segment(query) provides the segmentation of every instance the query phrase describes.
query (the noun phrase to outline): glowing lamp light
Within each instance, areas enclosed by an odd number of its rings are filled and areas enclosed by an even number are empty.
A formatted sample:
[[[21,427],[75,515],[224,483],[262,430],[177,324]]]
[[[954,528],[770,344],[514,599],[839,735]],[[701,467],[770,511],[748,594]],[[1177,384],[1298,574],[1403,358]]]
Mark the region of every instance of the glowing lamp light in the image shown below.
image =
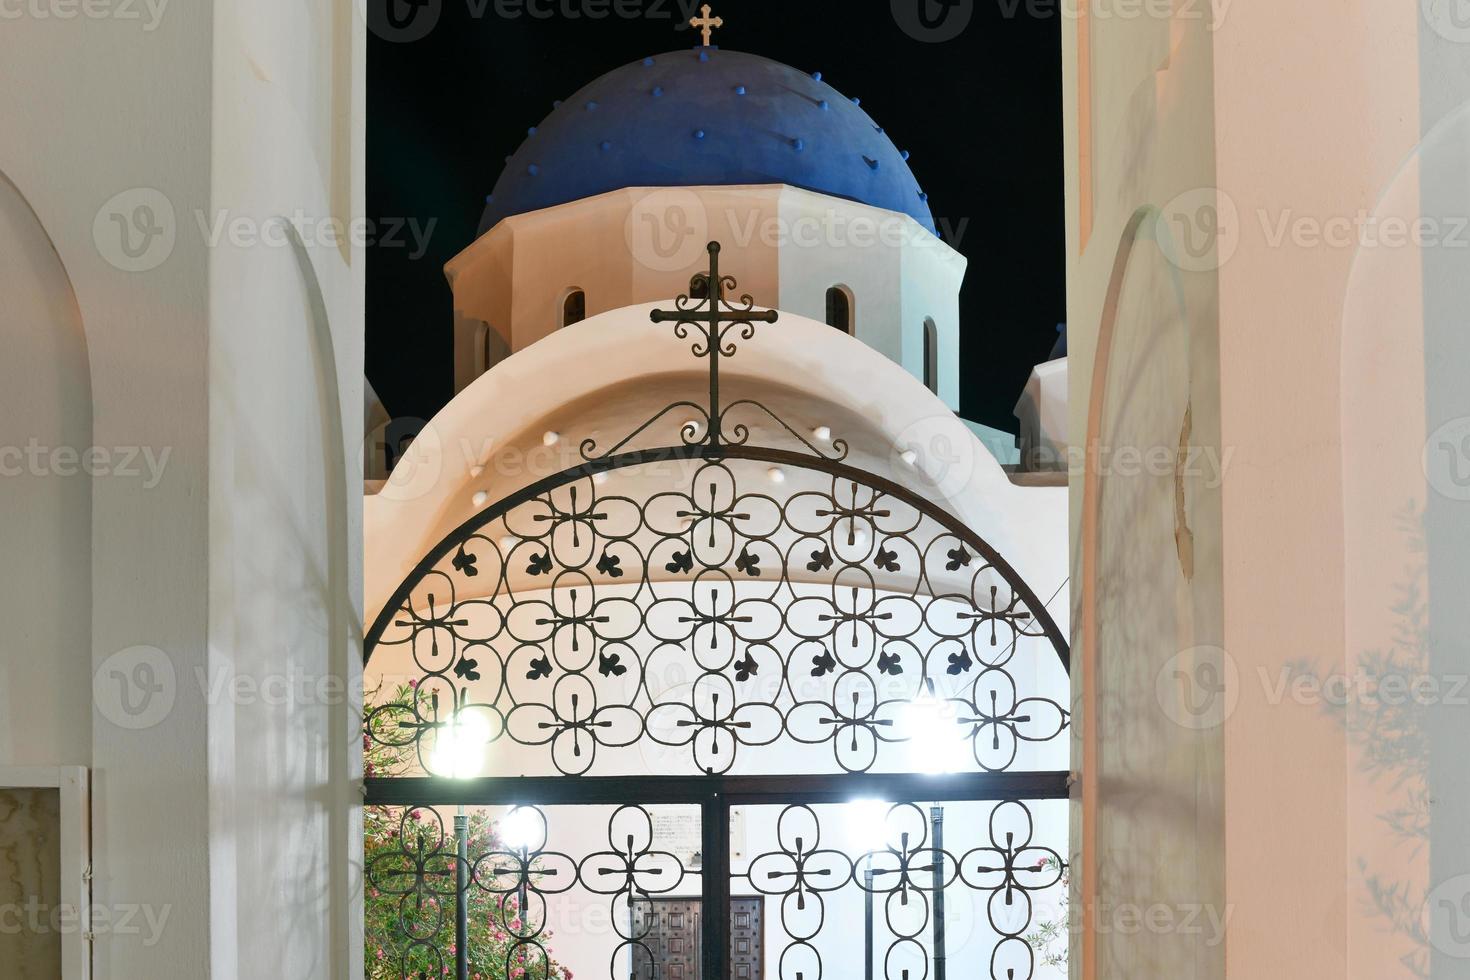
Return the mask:
[[[438,730],[435,747],[430,760],[432,774],[457,779],[470,779],[480,775],[484,767],[490,734],[489,726],[483,717],[475,713],[460,711],[450,721]]]
[[[858,799],[846,804],[844,814],[851,839],[862,852],[883,849],[887,842],[887,818],[891,808],[891,803],[872,799]]]
[[[538,838],[541,832],[540,822],[535,812],[527,807],[516,807],[510,811],[496,823],[496,829],[504,845],[516,851],[529,850],[538,843]]]
[[[967,744],[964,738],[964,730],[958,722],[958,709],[953,703],[936,697],[931,682],[926,683],[926,689],[907,706],[907,717],[912,763],[916,772],[928,775],[941,775],[959,772],[967,768]]]

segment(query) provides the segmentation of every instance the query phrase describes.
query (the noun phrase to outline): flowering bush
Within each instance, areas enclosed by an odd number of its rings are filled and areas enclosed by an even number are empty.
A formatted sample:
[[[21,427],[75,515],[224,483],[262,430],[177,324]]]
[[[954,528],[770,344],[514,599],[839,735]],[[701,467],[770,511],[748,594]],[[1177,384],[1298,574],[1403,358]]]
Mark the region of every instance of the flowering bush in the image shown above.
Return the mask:
[[[364,866],[367,871],[365,906],[365,976],[371,980],[453,976],[455,957],[455,840],[453,826],[446,817],[443,824],[436,812],[370,805],[364,813]],[[572,980],[572,972],[552,961],[547,945],[552,933],[541,923],[524,921],[515,894],[499,895],[471,883],[467,895],[470,976],[476,980]],[[412,720],[415,706],[425,700],[412,682],[399,687],[388,701],[378,701],[381,687],[370,695],[369,720],[364,736],[365,776],[420,775],[414,744],[396,745],[399,720]],[[466,818],[469,860],[505,849],[494,825],[482,810],[470,810]],[[372,710],[383,704],[404,706],[400,709]],[[373,736],[382,735],[390,745]]]
[[[1061,897],[1059,908],[1054,916],[1040,916],[1034,929],[1025,937],[1025,941],[1041,963],[1045,966],[1066,970],[1068,965],[1068,918],[1070,869],[1051,857],[1046,857],[1033,870],[1060,870]]]

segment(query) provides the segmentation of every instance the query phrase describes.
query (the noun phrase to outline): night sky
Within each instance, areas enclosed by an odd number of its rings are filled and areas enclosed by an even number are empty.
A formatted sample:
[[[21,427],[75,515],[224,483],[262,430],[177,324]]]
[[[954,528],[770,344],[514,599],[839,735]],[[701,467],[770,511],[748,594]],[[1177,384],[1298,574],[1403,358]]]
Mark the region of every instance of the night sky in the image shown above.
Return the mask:
[[[714,13],[727,21],[714,43],[818,72],[844,95],[862,97],[864,109],[906,150],[944,238],[970,259],[961,301],[962,415],[1013,432],[1012,408],[1033,364],[1046,358],[1065,315],[1060,18],[1028,16],[1027,4],[993,0],[873,0],[820,3],[807,0],[713,0]],[[452,304],[442,265],[472,241],[484,203],[509,155],[558,100],[611,69],[643,57],[697,44],[697,32],[677,27],[690,0],[369,0],[367,209],[385,238],[367,251],[366,371],[390,414],[429,419],[452,397]],[[928,35],[915,14],[922,3],[935,15]],[[408,229],[389,236],[394,227],[430,229],[423,249]],[[968,22],[951,41],[917,40],[954,32],[969,13]],[[387,3],[397,5],[395,21],[382,20]]]

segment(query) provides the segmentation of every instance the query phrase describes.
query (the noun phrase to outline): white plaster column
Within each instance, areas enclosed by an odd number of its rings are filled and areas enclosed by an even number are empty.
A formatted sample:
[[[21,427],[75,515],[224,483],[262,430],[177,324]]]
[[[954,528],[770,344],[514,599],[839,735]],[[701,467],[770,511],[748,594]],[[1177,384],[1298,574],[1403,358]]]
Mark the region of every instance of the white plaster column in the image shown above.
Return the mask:
[[[358,444],[361,426],[361,248],[320,244],[322,222],[362,214],[363,27],[350,3],[153,3],[8,5],[0,25],[1,173],[36,217],[28,258],[57,261],[76,297],[51,296],[84,330],[90,397],[76,380],[47,389],[42,379],[64,377],[61,355],[33,342],[18,348],[38,380],[16,392],[21,422],[4,429],[7,442],[30,431],[48,439],[43,393],[63,398],[62,419],[90,410],[89,431],[55,436],[132,462],[90,479],[90,539],[83,548],[35,539],[5,556],[7,578],[61,562],[63,575],[90,582],[90,601],[78,593],[63,629],[0,649],[0,664],[13,678],[35,661],[55,661],[57,718],[90,717],[90,734],[52,739],[42,727],[8,750],[33,762],[84,763],[93,769],[94,902],[114,921],[130,912],[142,929],[96,928],[96,977],[340,977],[359,972],[361,945],[353,927],[350,778],[357,732],[352,703],[360,599]],[[348,692],[325,706],[298,694],[266,699],[267,682],[301,676],[336,679]],[[284,215],[297,233],[269,240],[269,224]],[[239,696],[220,679],[248,677],[257,693]],[[243,239],[217,220],[239,218]],[[6,294],[18,268],[6,263]]]

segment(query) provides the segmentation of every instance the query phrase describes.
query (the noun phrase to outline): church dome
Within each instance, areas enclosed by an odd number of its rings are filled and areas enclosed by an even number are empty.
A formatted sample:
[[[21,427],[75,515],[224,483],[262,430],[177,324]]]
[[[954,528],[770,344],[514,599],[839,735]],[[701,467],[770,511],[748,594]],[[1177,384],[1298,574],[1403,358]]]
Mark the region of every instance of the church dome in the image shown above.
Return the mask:
[[[932,233],[936,227],[926,199],[902,154],[861,106],[821,80],[820,73],[808,74],[757,55],[704,47],[645,58],[597,78],[554,108],[509,159],[489,198],[478,229],[481,235],[505,218],[624,188],[782,183],[910,215]]]

